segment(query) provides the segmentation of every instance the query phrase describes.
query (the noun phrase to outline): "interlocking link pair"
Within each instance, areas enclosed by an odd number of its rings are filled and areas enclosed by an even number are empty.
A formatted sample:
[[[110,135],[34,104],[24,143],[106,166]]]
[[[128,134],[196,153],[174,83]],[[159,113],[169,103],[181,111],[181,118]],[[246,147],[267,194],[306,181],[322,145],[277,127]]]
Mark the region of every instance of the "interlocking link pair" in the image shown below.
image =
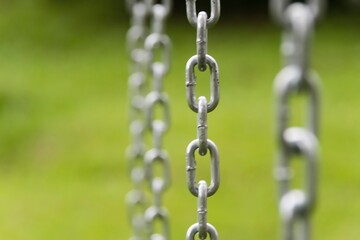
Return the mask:
[[[143,240],[154,239],[169,240],[169,219],[167,211],[162,205],[162,196],[170,183],[170,166],[168,154],[163,148],[163,138],[170,125],[170,114],[168,98],[163,89],[163,81],[170,68],[170,59],[171,41],[164,31],[166,18],[169,14],[172,5],[170,0],[164,0],[156,4],[154,0],[127,0],[127,7],[132,16],[131,26],[127,35],[127,48],[130,56],[131,64],[129,83],[130,113],[130,133],[132,137],[132,142],[127,152],[128,164],[133,188],[126,197],[130,221],[133,228],[132,240]],[[152,136],[152,147],[146,152],[145,135],[149,131]],[[162,171],[161,176],[155,176],[154,167],[156,163],[160,164]],[[154,113],[156,107],[161,109],[163,118],[158,120]],[[156,234],[154,225],[156,221],[160,222],[163,230]],[[160,60],[155,62],[157,50],[161,53]],[[145,190],[144,184],[149,185],[150,193]],[[149,194],[154,199],[149,201]],[[150,88],[149,79],[153,83]]]
[[[196,0],[186,0],[187,17],[190,24],[197,29],[196,43],[197,47],[197,54],[191,57],[186,64],[186,93],[188,105],[192,111],[197,112],[197,139],[193,140],[188,146],[186,152],[186,159],[187,183],[189,191],[198,198],[198,223],[193,224],[188,230],[186,236],[186,240],[194,240],[196,235],[201,239],[206,239],[208,235],[211,240],[217,240],[218,236],[217,229],[207,222],[207,198],[215,194],[219,187],[220,183],[220,160],[217,146],[208,138],[207,129],[207,114],[215,109],[219,102],[219,68],[215,59],[207,54],[208,32],[208,28],[214,26],[217,22],[220,16],[220,0],[211,0],[211,10],[209,18],[207,12],[201,11],[197,14],[196,5]],[[202,180],[198,182],[196,180],[196,165],[195,154],[197,150],[203,157],[210,151],[211,163],[211,181],[209,187],[206,181]],[[206,71],[209,66],[210,72],[210,94],[209,102],[205,96],[196,97],[196,84],[195,65],[202,72]]]
[[[281,49],[284,60],[284,67],[276,77],[274,86],[275,90],[277,113],[276,112],[277,136],[279,146],[275,176],[280,185],[279,209],[283,224],[283,230],[282,239],[287,240],[307,240],[311,239],[310,227],[310,216],[314,208],[317,194],[318,142],[319,102],[319,79],[316,73],[309,68],[309,63],[310,43],[313,33],[316,21],[318,21],[324,12],[325,0],[309,0],[304,3],[298,2],[291,3],[291,0],[271,0],[270,5],[274,19],[278,23],[284,28],[283,41]],[[288,105],[293,94],[303,93],[307,95],[308,99],[308,121],[307,126],[297,127],[289,126],[290,113],[291,107]],[[304,158],[305,164],[305,189],[301,190],[295,189],[291,189],[291,184],[292,172],[290,168],[290,161],[295,155],[299,155]]]

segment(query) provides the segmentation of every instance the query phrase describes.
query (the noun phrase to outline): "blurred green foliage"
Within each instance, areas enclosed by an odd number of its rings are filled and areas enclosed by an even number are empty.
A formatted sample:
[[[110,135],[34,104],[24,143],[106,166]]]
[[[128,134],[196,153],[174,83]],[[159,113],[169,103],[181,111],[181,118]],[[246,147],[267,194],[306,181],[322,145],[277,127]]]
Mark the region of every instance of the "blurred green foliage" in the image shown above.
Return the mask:
[[[126,170],[124,151],[129,142],[127,123],[127,85],[128,63],[124,40],[127,27],[126,22],[111,21],[102,10],[92,12],[94,0],[84,4],[79,1],[49,3],[29,0],[20,2],[4,0],[0,13],[0,239],[23,240],[91,239],[105,240],[127,239],[130,235],[123,199],[130,186]],[[222,239],[278,239],[279,225],[276,203],[276,187],[272,177],[273,159],[275,154],[272,85],[274,77],[280,68],[280,57],[278,51],[280,32],[267,20],[250,21],[241,20],[232,22],[220,21],[216,28],[209,30],[209,53],[219,61],[221,78],[221,100],[218,110],[209,116],[209,135],[219,146],[221,158],[221,186],[218,194],[209,200],[209,221],[216,226]],[[360,213],[359,195],[360,169],[360,134],[359,123],[360,35],[358,17],[341,15],[341,18],[329,18],[322,23],[318,31],[314,49],[313,64],[323,79],[323,106],[321,130],[322,161],[319,202],[313,223],[315,239],[340,240],[354,240],[360,233],[358,226]],[[169,23],[169,33],[174,42],[172,71],[164,86],[171,98],[172,114],[172,129],[166,137],[166,145],[172,160],[172,187],[164,199],[171,213],[172,239],[183,238],[188,227],[196,221],[196,200],[186,189],[184,152],[187,145],[196,135],[195,114],[188,109],[185,98],[184,64],[195,51],[195,31],[185,21],[177,20]],[[205,175],[208,169],[207,161],[199,162],[200,176]]]

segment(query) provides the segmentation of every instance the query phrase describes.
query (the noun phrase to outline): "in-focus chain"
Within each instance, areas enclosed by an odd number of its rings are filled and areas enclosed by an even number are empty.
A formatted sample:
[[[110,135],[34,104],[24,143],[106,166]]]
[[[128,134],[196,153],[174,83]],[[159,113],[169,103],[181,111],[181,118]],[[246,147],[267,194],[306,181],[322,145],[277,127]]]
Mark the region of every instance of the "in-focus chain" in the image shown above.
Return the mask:
[[[201,11],[197,14],[196,7],[196,0],[186,0],[187,17],[190,24],[197,29],[197,35],[196,39],[197,47],[197,53],[189,59],[186,65],[186,91],[187,101],[190,109],[197,113],[197,139],[193,140],[188,146],[186,152],[186,160],[187,182],[188,188],[191,193],[198,198],[198,222],[192,225],[188,230],[186,236],[186,240],[194,240],[196,235],[201,239],[205,239],[209,236],[213,240],[217,240],[218,236],[217,229],[207,222],[207,198],[215,194],[219,187],[220,182],[219,163],[220,160],[217,146],[208,138],[207,129],[207,114],[212,111],[217,107],[219,100],[219,70],[218,65],[215,59],[207,54],[208,33],[208,28],[214,26],[217,22],[220,16],[220,0],[211,0],[211,12],[209,18],[207,12]],[[203,180],[196,182],[196,166],[195,153],[197,149],[200,155],[204,156],[210,153],[211,175],[211,181],[209,187],[207,182]],[[202,72],[206,71],[209,66],[210,74],[210,98],[208,101],[205,96],[196,97],[196,86],[195,65]]]
[[[279,146],[275,171],[275,176],[280,185],[279,208],[283,224],[282,240],[307,240],[311,239],[310,222],[310,217],[315,205],[317,193],[318,158],[317,154],[318,150],[319,96],[319,87],[320,81],[317,75],[309,66],[310,45],[315,25],[323,14],[325,7],[325,0],[308,0],[304,3],[300,2],[293,2],[290,0],[270,0],[271,12],[276,22],[282,26],[283,30],[283,41],[281,46],[281,50],[284,60],[284,67],[276,77],[274,86],[275,90],[277,113],[276,111],[277,138]],[[299,127],[289,126],[290,112],[290,102],[292,95],[300,93],[306,94],[309,103],[307,112],[308,116],[308,125]],[[291,189],[291,184],[292,172],[290,166],[291,159],[296,155],[300,155],[304,159],[305,169],[305,174],[304,179],[305,185],[305,189]]]
[[[170,116],[168,96],[163,90],[163,81],[170,68],[170,58],[171,42],[165,31],[165,23],[170,11],[172,4],[171,0],[164,0],[157,4],[154,0],[127,0],[127,6],[132,16],[131,25],[127,35],[127,46],[131,62],[131,67],[129,81],[130,113],[130,131],[132,142],[127,152],[128,162],[133,189],[128,194],[126,200],[128,206],[130,222],[133,228],[133,235],[131,239],[136,240],[160,239],[169,240],[169,219],[167,211],[162,205],[162,197],[164,192],[170,184],[170,166],[168,154],[163,148],[163,137],[169,128]],[[146,151],[145,136],[146,132],[151,132],[152,140],[150,149]],[[162,169],[162,176],[155,176],[154,166],[158,163]],[[156,233],[154,227],[156,220],[161,223],[162,229],[161,233]],[[163,119],[158,119],[154,112],[156,108],[161,108]],[[150,194],[144,186],[145,182],[149,186]],[[157,52],[162,52],[158,61]],[[148,195],[152,197],[151,202]]]

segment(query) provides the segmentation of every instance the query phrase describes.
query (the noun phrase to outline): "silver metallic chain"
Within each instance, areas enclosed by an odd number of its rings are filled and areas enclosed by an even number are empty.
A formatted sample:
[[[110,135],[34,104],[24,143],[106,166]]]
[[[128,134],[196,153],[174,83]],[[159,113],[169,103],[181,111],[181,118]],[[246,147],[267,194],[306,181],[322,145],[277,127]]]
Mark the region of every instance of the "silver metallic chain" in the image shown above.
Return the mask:
[[[197,14],[196,4],[196,0],[186,0],[187,17],[190,24],[197,29],[197,35],[196,39],[197,47],[197,54],[191,57],[186,64],[186,94],[188,104],[191,110],[197,113],[197,139],[193,140],[188,146],[186,152],[186,160],[187,182],[188,188],[191,193],[198,198],[198,222],[192,225],[188,230],[186,236],[186,240],[194,240],[196,235],[201,239],[206,239],[208,235],[213,240],[217,240],[218,236],[217,229],[207,222],[207,198],[215,194],[219,187],[220,182],[219,163],[219,155],[217,146],[207,137],[207,114],[212,111],[217,107],[219,100],[219,70],[218,65],[214,58],[207,54],[208,33],[208,28],[214,26],[217,22],[220,16],[220,0],[211,0],[211,12],[209,18],[207,13],[202,11]],[[203,180],[196,182],[196,165],[195,154],[196,150],[204,157],[210,151],[211,177],[211,181],[209,187],[207,182]],[[196,83],[195,68],[196,64],[200,71],[205,72],[209,66],[210,76],[210,100],[208,101],[205,96],[196,97]]]
[[[131,26],[127,35],[127,46],[131,62],[131,67],[129,81],[130,115],[130,131],[132,142],[127,151],[127,156],[131,180],[134,188],[126,196],[130,221],[133,228],[132,240],[169,240],[169,219],[167,211],[162,205],[162,197],[164,192],[170,184],[170,170],[168,153],[163,149],[163,137],[169,128],[170,120],[169,102],[166,94],[163,90],[163,81],[170,68],[170,60],[171,42],[165,31],[165,23],[172,4],[171,0],[164,0],[157,4],[154,0],[128,0],[127,5],[132,17]],[[152,136],[151,148],[146,151],[145,142],[145,132],[150,132]],[[157,163],[162,167],[162,176],[155,176],[154,168]],[[161,233],[156,233],[154,226],[157,220],[161,223],[162,229]],[[160,108],[162,119],[156,117],[155,108]],[[145,182],[149,185],[150,193],[145,190]],[[151,195],[153,199],[150,204],[147,195]],[[149,84],[149,78],[152,84],[151,88]],[[159,51],[161,56],[156,56]]]
[[[276,22],[281,25],[284,31],[281,49],[284,60],[284,66],[276,77],[274,86],[275,90],[277,112],[276,115],[278,150],[277,161],[275,171],[275,176],[280,185],[279,208],[283,226],[282,240],[311,240],[310,221],[310,217],[315,205],[317,193],[318,157],[318,139],[319,105],[319,85],[320,81],[316,73],[309,67],[310,51],[310,44],[316,22],[321,18],[325,8],[325,0],[308,0],[304,3],[287,0],[270,0],[271,13]],[[302,93],[306,95],[309,103],[307,112],[308,122],[306,126],[297,127],[289,126],[290,114],[291,107],[289,105],[292,95]],[[305,168],[305,174],[304,179],[305,185],[305,189],[292,189],[291,184],[292,172],[290,166],[291,159],[297,155],[301,156],[304,160]]]

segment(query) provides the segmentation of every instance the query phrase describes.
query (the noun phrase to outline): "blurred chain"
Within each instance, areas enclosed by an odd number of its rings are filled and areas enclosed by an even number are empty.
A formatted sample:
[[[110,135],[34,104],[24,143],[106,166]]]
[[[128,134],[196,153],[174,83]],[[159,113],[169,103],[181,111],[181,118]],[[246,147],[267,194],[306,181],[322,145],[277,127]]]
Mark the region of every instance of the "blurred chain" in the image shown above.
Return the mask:
[[[190,109],[197,113],[197,139],[193,140],[188,146],[186,152],[187,178],[188,189],[194,196],[198,197],[198,223],[193,224],[188,230],[186,236],[186,240],[194,240],[196,235],[202,240],[207,238],[208,234],[212,240],[218,240],[218,235],[217,231],[211,224],[207,223],[207,198],[215,194],[219,187],[220,182],[219,165],[219,155],[217,146],[207,137],[207,114],[212,111],[217,107],[219,100],[219,70],[218,65],[214,58],[207,54],[207,35],[208,28],[214,26],[220,17],[220,0],[211,0],[211,12],[209,18],[206,12],[202,11],[197,14],[196,7],[196,0],[186,0],[187,16],[190,24],[197,28],[197,36],[196,40],[197,46],[197,54],[191,57],[186,64],[186,91],[187,101]],[[202,180],[196,183],[196,167],[195,152],[197,149],[200,155],[205,156],[209,150],[211,158],[211,181],[209,187],[206,181]],[[200,71],[204,72],[209,66],[211,75],[210,78],[211,94],[209,102],[203,95],[196,99],[196,83],[195,68],[196,64]]]
[[[271,12],[276,22],[282,26],[284,31],[281,49],[284,60],[284,67],[277,76],[275,80],[275,90],[277,113],[277,136],[279,144],[278,157],[277,165],[275,169],[275,176],[279,183],[280,187],[279,207],[281,216],[283,223],[283,230],[282,239],[287,240],[307,240],[311,239],[310,222],[310,216],[312,212],[316,201],[317,189],[318,142],[319,94],[319,85],[320,81],[316,73],[309,68],[310,43],[315,26],[316,21],[320,18],[324,11],[325,5],[325,0],[309,0],[304,3],[298,2],[291,3],[291,0],[270,0]],[[308,111],[308,126],[294,127],[288,126],[290,115],[290,110],[289,104],[292,95],[301,93],[306,94],[309,102]],[[295,189],[291,189],[291,184],[292,172],[290,168],[290,162],[294,155],[299,155],[304,158],[305,164],[305,189],[301,190]]]
[[[154,0],[127,0],[127,7],[132,16],[131,25],[127,35],[127,46],[131,62],[131,67],[129,81],[130,113],[130,133],[133,141],[127,151],[128,164],[133,188],[126,197],[130,221],[133,228],[132,240],[169,240],[169,219],[167,211],[162,205],[162,195],[169,185],[170,179],[170,171],[168,155],[162,146],[163,137],[170,125],[170,117],[168,97],[163,91],[163,81],[170,68],[170,55],[171,41],[164,31],[166,18],[169,14],[172,1],[164,0],[156,4]],[[150,132],[153,137],[151,150],[145,151],[145,131]],[[144,186],[144,182],[148,183],[153,200],[150,206]],[[160,221],[163,228],[161,233],[155,233],[154,225],[156,221]],[[155,176],[154,168],[158,162],[162,169],[162,176]],[[158,119],[155,115],[155,108],[160,108],[164,119]],[[148,78],[152,81],[152,87],[149,91]],[[161,52],[160,60],[157,60],[156,52]]]
[[[169,219],[167,211],[162,205],[162,196],[164,192],[168,187],[170,183],[170,173],[169,158],[167,153],[163,148],[163,138],[169,127],[170,121],[169,103],[167,95],[163,90],[163,84],[164,78],[168,72],[170,67],[170,59],[171,41],[164,31],[166,19],[170,12],[171,0],[164,0],[160,3],[153,5],[152,10],[153,21],[152,32],[145,40],[145,49],[150,55],[148,66],[152,82],[152,89],[147,95],[145,101],[146,117],[147,127],[150,131],[153,137],[152,148],[145,153],[145,175],[147,180],[150,185],[151,194],[153,198],[153,204],[145,211],[145,221],[147,225],[148,235],[148,239],[155,240],[168,240],[170,236],[169,225]],[[155,167],[157,162],[160,165],[162,170],[161,176],[155,176]],[[155,222],[158,221],[162,227],[162,231],[158,233],[155,232]],[[159,114],[162,118],[155,116],[155,108],[161,109]],[[159,51],[161,56],[156,56]]]
[[[145,144],[144,134],[146,129],[144,107],[144,102],[146,91],[146,83],[147,73],[146,62],[147,54],[144,48],[144,41],[148,31],[147,27],[148,23],[149,9],[145,2],[141,1],[128,1],[127,6],[131,16],[131,26],[127,34],[127,49],[130,56],[130,75],[128,79],[130,107],[129,117],[130,133],[132,141],[127,150],[128,165],[131,179],[133,185],[132,190],[126,195],[126,202],[128,209],[129,221],[133,229],[133,236],[129,239],[134,240],[146,240],[144,213],[147,205],[146,193],[144,188],[145,174],[144,162]]]

